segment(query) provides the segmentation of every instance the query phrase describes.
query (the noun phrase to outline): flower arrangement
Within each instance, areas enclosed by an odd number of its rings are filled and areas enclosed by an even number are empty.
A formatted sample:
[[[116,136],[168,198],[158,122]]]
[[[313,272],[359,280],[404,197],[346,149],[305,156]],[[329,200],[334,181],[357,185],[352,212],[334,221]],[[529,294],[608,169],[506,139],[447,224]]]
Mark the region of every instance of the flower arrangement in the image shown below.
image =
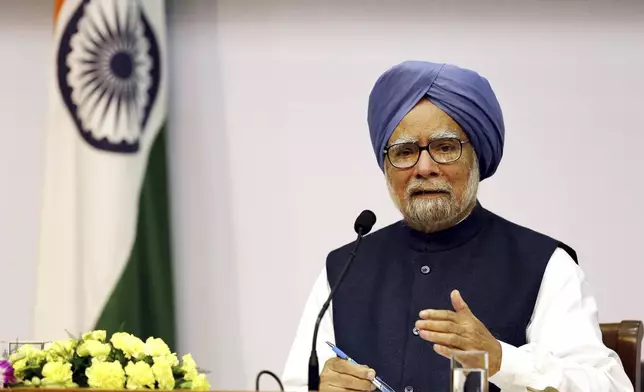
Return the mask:
[[[106,331],[98,330],[83,334],[81,339],[70,338],[49,343],[40,348],[27,344],[21,346],[4,360],[0,361],[0,387],[94,388],[99,389],[166,389],[210,390],[210,386],[204,373],[199,370],[191,354],[183,355],[181,362],[162,339],[150,337],[144,342],[139,338],[125,332],[117,332],[107,341]]]

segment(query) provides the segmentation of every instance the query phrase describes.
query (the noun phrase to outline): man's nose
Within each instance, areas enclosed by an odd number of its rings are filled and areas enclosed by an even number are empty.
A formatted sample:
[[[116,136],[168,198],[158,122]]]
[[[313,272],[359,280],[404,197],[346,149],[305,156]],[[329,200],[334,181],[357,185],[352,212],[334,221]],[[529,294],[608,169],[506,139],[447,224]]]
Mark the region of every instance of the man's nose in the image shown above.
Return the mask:
[[[416,171],[416,175],[420,177],[434,177],[440,174],[439,164],[434,161],[429,154],[428,151],[425,150],[421,152],[418,162],[415,167]]]

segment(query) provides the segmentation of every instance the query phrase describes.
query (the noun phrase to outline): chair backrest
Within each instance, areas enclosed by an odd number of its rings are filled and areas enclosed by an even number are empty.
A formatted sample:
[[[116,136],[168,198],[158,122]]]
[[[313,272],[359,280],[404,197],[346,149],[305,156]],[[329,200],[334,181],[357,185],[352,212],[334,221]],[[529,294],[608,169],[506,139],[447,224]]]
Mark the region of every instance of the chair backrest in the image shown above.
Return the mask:
[[[634,391],[638,392],[641,391],[641,346],[644,330],[643,325],[641,321],[625,320],[619,323],[608,323],[600,324],[603,342],[609,348],[616,352],[620,358],[623,364],[626,373],[632,382],[634,387]]]

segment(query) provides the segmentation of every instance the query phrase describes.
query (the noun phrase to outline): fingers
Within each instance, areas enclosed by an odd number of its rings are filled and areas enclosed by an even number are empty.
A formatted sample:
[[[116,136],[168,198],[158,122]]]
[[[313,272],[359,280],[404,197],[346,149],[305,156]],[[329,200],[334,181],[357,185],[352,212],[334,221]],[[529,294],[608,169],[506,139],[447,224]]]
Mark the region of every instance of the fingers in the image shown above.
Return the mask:
[[[448,347],[437,344],[436,343],[433,347],[434,351],[440,355],[444,357],[449,359],[451,357],[452,353],[454,350]]]
[[[331,358],[326,362],[323,370],[320,376],[320,392],[360,391],[372,391],[376,388],[370,381],[375,377],[375,371],[365,366],[361,366],[339,358]]]
[[[470,308],[462,297],[458,290],[453,290],[450,295],[451,302],[454,309],[454,311],[444,310],[440,310],[428,309],[421,311],[419,315],[421,319],[431,319],[440,320],[455,321],[459,313],[471,314]]]
[[[452,304],[453,307],[456,312],[469,312],[469,308],[458,290],[453,290],[450,295]]]
[[[464,332],[464,328],[460,325],[451,321],[437,320],[419,320],[415,322],[415,327],[422,331],[422,330],[426,330],[436,332],[454,333],[459,335]]]
[[[330,369],[338,373],[352,376],[361,379],[367,380],[369,381],[375,377],[375,371],[365,366],[358,365],[342,359],[338,358],[332,358],[326,363],[329,365]]]
[[[372,391],[376,388],[371,382],[371,381],[358,378],[350,375],[342,374],[338,373],[334,378],[328,381],[329,385],[338,388],[354,391]]]
[[[426,309],[419,313],[420,318],[424,320],[437,320],[452,321],[456,321],[456,312],[447,310],[442,310]]]
[[[444,346],[452,348],[462,349],[466,349],[465,347],[467,342],[464,338],[458,335],[451,333],[447,333],[437,332],[422,330],[419,336],[425,340]]]

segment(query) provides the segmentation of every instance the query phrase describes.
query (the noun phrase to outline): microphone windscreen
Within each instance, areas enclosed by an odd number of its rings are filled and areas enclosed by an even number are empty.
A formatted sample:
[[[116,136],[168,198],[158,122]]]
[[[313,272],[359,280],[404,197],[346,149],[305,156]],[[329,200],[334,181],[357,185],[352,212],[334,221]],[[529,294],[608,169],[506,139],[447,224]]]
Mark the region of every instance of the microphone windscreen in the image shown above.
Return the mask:
[[[376,221],[376,215],[372,211],[368,210],[363,210],[357,218],[354,224],[354,229],[357,234],[365,235],[369,233]]]

